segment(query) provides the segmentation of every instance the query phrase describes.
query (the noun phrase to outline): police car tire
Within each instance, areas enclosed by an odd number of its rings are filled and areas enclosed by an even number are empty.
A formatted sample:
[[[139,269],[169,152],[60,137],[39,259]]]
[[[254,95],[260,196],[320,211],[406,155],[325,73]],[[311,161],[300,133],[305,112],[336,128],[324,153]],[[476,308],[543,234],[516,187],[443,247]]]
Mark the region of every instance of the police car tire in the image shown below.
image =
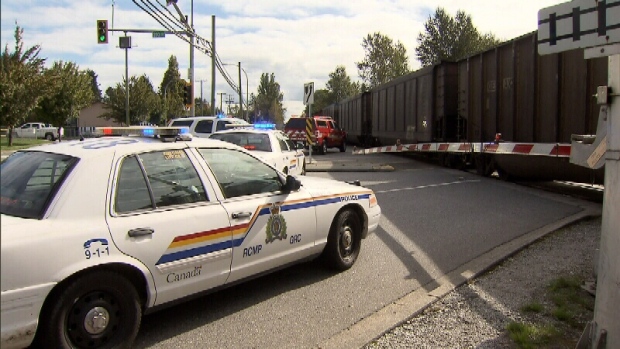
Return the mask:
[[[327,153],[328,149],[326,142],[326,140],[323,140],[323,142],[320,149],[320,153],[321,155],[325,155]]]
[[[358,214],[354,211],[350,209],[346,209],[337,215],[332,224],[328,237],[326,246],[322,254],[323,262],[331,269],[342,271],[346,270],[352,267],[358,256],[361,248],[362,232],[362,222]]]
[[[306,175],[306,166],[304,161],[304,165],[303,163],[302,168],[301,175]]]
[[[55,294],[57,298],[51,300],[48,311],[44,310],[35,339],[35,345],[40,344],[42,348],[130,348],[138,332],[141,320],[142,313],[136,290],[128,280],[117,273],[110,271],[101,271],[79,277]],[[85,330],[83,325],[85,317],[95,307],[104,308],[108,314],[108,323],[105,330],[98,334],[92,335]]]

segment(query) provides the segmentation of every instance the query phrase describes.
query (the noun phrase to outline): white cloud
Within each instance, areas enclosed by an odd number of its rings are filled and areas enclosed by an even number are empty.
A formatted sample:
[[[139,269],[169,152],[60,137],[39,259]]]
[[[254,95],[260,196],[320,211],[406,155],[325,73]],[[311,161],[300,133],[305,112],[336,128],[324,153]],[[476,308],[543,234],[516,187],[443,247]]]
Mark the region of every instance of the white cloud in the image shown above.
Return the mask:
[[[411,69],[420,67],[415,58],[416,38],[427,18],[440,6],[453,15],[460,9],[471,15],[474,23],[482,33],[491,32],[502,39],[511,39],[537,29],[537,10],[566,1],[550,0],[528,1],[506,0],[502,1],[478,0],[465,2],[457,0],[369,0],[338,2],[329,0],[301,1],[277,0],[264,1],[240,0],[226,2],[211,0],[195,0],[194,5],[194,26],[199,35],[211,41],[211,17],[216,14],[216,47],[218,54],[224,62],[234,64],[240,61],[248,76],[250,92],[255,92],[262,73],[274,74],[284,94],[287,115],[298,114],[302,111],[303,83],[314,81],[316,89],[324,88],[329,74],[339,65],[345,65],[348,74],[355,80],[359,79],[355,63],[365,58],[361,43],[366,35],[379,32],[404,45],[407,50]],[[41,56],[48,58],[49,63],[57,60],[74,61],[83,69],[92,69],[97,73],[102,90],[121,82],[125,73],[125,51],[118,48],[118,38],[122,33],[115,32],[107,45],[97,45],[95,25],[97,19],[108,19],[112,25],[112,12],[114,8],[114,27],[126,29],[160,29],[160,25],[137,5],[157,1],[113,2],[108,0],[64,1],[7,0],[1,2],[1,38],[3,46],[7,44],[13,50],[15,21],[24,29],[25,48],[41,43]],[[189,63],[189,45],[173,35],[158,40],[145,33],[130,33],[134,47],[128,51],[129,75],[148,75],[156,88],[160,85],[169,57],[176,55],[182,78],[187,78]],[[209,101],[211,92],[211,62],[208,56],[196,49],[195,61],[196,96],[200,95],[199,80],[203,80],[203,97]],[[216,77],[216,92],[234,93],[218,73]],[[177,3],[184,14],[190,15],[190,1],[182,0]],[[227,70],[237,84],[238,74],[236,66],[226,66]],[[167,7],[171,18],[179,17],[172,7]],[[246,86],[245,75],[242,71],[242,86],[244,98]]]

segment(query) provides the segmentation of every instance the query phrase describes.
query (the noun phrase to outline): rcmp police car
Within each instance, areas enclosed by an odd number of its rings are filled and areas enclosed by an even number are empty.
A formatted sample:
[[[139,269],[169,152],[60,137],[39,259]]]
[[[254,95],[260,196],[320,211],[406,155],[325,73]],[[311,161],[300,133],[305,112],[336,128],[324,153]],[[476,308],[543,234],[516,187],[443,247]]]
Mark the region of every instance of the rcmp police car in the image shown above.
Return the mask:
[[[179,130],[170,128],[148,129],[123,128],[122,134],[139,133],[152,137],[112,136],[44,145],[16,152],[2,163],[0,202],[2,244],[1,249],[1,348],[20,348],[35,343],[47,348],[106,348],[129,347],[137,334],[143,313],[174,300],[241,280],[301,260],[318,257],[331,267],[342,271],[350,268],[358,257],[362,239],[377,228],[382,211],[372,190],[342,182],[318,178],[286,176],[247,151],[233,144],[209,139],[174,141]],[[104,129],[103,134],[111,135],[119,130]]]
[[[236,125],[234,129],[219,131],[212,134],[210,138],[226,141],[243,147],[253,152],[259,157],[268,163],[280,170],[285,174],[300,175],[305,175],[305,158],[302,147],[298,147],[281,131],[275,129],[275,124],[250,124],[245,126]]]

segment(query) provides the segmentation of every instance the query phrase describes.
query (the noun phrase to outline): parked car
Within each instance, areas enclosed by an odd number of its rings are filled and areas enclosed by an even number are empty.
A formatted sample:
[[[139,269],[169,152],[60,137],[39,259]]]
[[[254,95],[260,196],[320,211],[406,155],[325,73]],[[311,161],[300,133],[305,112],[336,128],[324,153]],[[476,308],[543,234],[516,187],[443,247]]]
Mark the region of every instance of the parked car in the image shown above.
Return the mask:
[[[59,138],[58,129],[50,124],[47,124],[39,122],[32,122],[30,123],[26,123],[19,127],[14,129],[13,133],[16,137],[27,138],[36,138],[45,139],[53,141]],[[63,128],[60,128],[60,136],[64,135]]]
[[[329,148],[337,147],[342,152],[346,152],[346,132],[340,128],[334,120],[328,116],[314,116],[309,118],[303,117],[292,117],[285,123],[284,131],[289,138],[293,141],[304,145],[304,147],[309,148],[307,130],[311,131],[310,137],[313,144],[312,149],[320,154],[326,154]]]
[[[236,145],[218,140],[195,138],[190,141],[176,141],[180,128],[123,127],[98,130],[105,136],[39,146],[15,152],[0,165],[0,227],[2,232],[1,257],[1,347],[6,349],[27,347],[33,343],[46,348],[105,348],[130,347],[138,332],[142,315],[158,306],[222,287],[304,260],[319,258],[329,267],[343,271],[353,266],[360,252],[362,240],[378,227],[381,211],[373,190],[340,181],[315,177],[285,175],[250,152]],[[138,134],[142,136],[114,136],[118,134]]]
[[[213,133],[210,138],[226,141],[240,146],[250,151],[285,174],[300,175],[305,175],[305,156],[303,150],[294,143],[281,131],[276,129],[274,124],[256,124],[237,127],[227,130]]]
[[[228,117],[221,115],[223,116],[205,116],[183,117],[177,118],[170,121],[168,126],[175,127],[185,127],[189,128],[189,132],[192,136],[202,138],[207,138],[214,132],[227,129],[227,125],[247,125],[248,123],[242,119],[232,117]]]

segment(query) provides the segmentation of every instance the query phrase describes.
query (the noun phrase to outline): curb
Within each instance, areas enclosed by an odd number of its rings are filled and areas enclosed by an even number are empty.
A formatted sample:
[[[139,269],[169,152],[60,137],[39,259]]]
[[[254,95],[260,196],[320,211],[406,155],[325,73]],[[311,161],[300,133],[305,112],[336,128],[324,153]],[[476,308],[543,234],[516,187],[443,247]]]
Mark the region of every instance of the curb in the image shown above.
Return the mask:
[[[477,278],[542,238],[568,225],[590,217],[596,217],[602,214],[601,210],[587,204],[581,206],[581,211],[552,223],[546,225],[494,248],[486,253],[435,280],[428,284],[423,285],[395,301],[362,319],[356,323],[320,343],[317,348],[324,349],[353,348],[362,348],[387,332],[413,318],[463,284]]]

